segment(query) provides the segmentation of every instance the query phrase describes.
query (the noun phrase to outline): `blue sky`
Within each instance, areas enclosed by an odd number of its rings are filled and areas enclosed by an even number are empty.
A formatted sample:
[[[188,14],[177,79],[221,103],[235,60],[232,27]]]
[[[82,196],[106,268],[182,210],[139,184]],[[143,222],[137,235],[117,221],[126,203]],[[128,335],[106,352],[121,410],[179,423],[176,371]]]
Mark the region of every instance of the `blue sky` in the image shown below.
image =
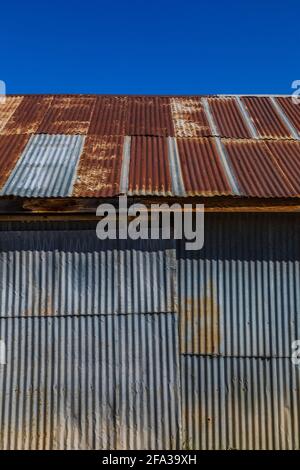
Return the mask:
[[[218,93],[291,93],[291,82],[300,78],[300,0],[204,1],[156,1],[90,1],[31,1],[17,2],[12,0],[1,4],[0,45],[0,79],[6,82],[8,93],[96,93],[135,94],[195,94]]]

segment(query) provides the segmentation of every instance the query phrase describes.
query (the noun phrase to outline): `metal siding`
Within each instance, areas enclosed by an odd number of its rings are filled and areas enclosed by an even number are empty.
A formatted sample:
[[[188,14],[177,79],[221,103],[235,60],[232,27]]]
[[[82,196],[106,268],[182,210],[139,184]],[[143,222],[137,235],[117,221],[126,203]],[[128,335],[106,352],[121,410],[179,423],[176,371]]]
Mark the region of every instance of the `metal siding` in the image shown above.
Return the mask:
[[[185,139],[177,138],[178,149],[181,165],[183,180],[187,195],[205,195],[209,196],[218,195],[228,195],[233,193],[225,173],[217,148],[213,139],[202,138]]]
[[[136,135],[145,136],[174,136],[174,131],[170,103],[170,99],[165,97],[145,97],[128,97],[128,108],[126,130],[126,134],[134,136]]]
[[[0,317],[82,315],[142,313],[169,313],[177,310],[175,250],[173,242],[147,241],[134,242],[108,241],[100,241],[96,236],[96,223],[95,230],[73,231],[49,231],[0,232],[0,293]]]
[[[300,221],[297,215],[238,214],[214,215],[207,214],[205,218],[205,231],[204,248],[198,252],[185,251],[183,241],[178,242],[178,301],[180,320],[180,353],[247,357],[291,357],[291,343],[300,337]]]
[[[221,137],[234,138],[251,138],[251,135],[247,126],[240,111],[237,103],[234,97],[223,98],[219,97],[220,98],[208,98],[208,103],[210,107],[213,117],[216,123]]]
[[[172,314],[154,315],[133,315],[73,317],[0,319],[0,337],[5,340],[7,347],[7,365],[0,365],[0,449],[176,449],[180,446],[179,425],[180,416],[179,395],[179,366],[176,316]]]
[[[206,116],[201,102],[199,97],[174,97],[170,99],[172,116],[175,132],[175,136],[183,138],[196,137],[209,136],[213,134]]]
[[[108,137],[100,136],[92,136],[90,135],[86,137],[83,149],[79,162],[74,185],[72,195],[76,197],[108,197],[116,195],[120,193],[120,182],[123,153],[124,137],[120,137],[112,136]]]
[[[96,100],[96,97],[78,95],[69,97],[59,96],[54,97],[50,107],[45,114],[37,130],[37,133],[42,134],[86,134],[88,130],[94,105]]]
[[[282,449],[300,449],[299,427],[300,417],[300,376],[299,369],[293,365],[290,359],[278,358],[267,359],[255,358],[241,358],[198,356],[181,356],[182,390],[183,447],[190,450],[194,449],[207,450],[234,450],[257,449],[261,450]]]
[[[168,154],[168,142],[167,138],[161,137],[146,137],[135,136],[131,138],[130,156],[129,179],[128,195],[172,195],[172,183],[170,173]]]
[[[36,133],[40,124],[53,101],[53,97],[45,95],[26,95],[22,100],[3,129],[1,133],[6,135],[21,134],[32,134]]]
[[[291,132],[287,128],[277,112],[271,101],[268,97],[241,97],[241,101],[245,106],[261,138],[292,138]]]
[[[284,197],[295,196],[296,192],[291,182],[278,164],[265,142],[254,140],[235,140],[224,140],[223,142],[232,167],[236,177],[242,195],[255,197]]]
[[[77,163],[81,153],[84,140],[83,136],[61,135],[47,135],[44,134],[32,136],[29,141],[20,158],[1,191],[0,195],[11,195],[27,197],[48,197],[52,196],[61,197],[71,195],[75,173]]]

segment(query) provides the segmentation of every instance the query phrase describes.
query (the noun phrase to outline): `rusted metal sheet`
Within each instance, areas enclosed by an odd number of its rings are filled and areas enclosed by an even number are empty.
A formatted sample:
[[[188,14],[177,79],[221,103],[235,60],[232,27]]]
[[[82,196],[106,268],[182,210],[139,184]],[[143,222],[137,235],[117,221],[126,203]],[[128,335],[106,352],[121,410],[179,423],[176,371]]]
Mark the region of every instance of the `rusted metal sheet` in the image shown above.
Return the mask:
[[[241,97],[242,102],[246,108],[261,138],[292,138],[291,132],[289,130],[281,119],[275,108],[272,104],[271,100],[267,97]]]
[[[121,136],[125,135],[128,100],[126,96],[98,96],[95,103],[94,110],[91,117],[91,122],[88,131],[88,135],[111,136],[109,135]]]
[[[184,184],[187,195],[208,195],[206,196],[233,194],[233,193],[225,173],[215,142],[213,138],[197,138],[189,139],[177,138],[177,142]]]
[[[292,125],[296,130],[298,133],[299,138],[300,136],[300,105],[299,103],[297,104],[293,102],[293,97],[276,97],[275,99],[282,109]]]
[[[221,137],[233,138],[251,138],[251,134],[236,101],[234,97],[219,97],[215,98],[208,98],[208,102],[213,118],[215,121],[218,130]]]
[[[80,96],[54,96],[51,106],[45,114],[37,130],[37,133],[54,134],[87,134],[96,97],[78,95]]]
[[[120,136],[92,136],[90,135],[86,137],[84,147],[80,159],[77,171],[75,182],[73,189],[73,196],[78,197],[107,197],[116,195],[120,193],[120,182],[123,153],[124,137]]]
[[[299,368],[293,365],[290,358],[275,358],[269,359],[259,358],[220,357],[200,356],[181,356],[182,373],[181,380],[183,392],[182,399],[183,445],[186,449],[221,450],[251,450],[256,449],[261,450],[300,449],[299,421],[300,411],[300,379]]]
[[[158,195],[172,195],[172,185],[169,166],[168,153],[168,145],[167,138],[159,137],[142,137],[136,136],[131,138],[130,160],[129,177],[129,182],[128,195],[145,195],[149,194]]]
[[[79,135],[58,135],[34,134],[30,139],[0,192],[0,195],[11,195],[27,197],[49,197],[54,196],[58,197],[71,196],[76,168],[82,149],[84,141],[84,137]]]
[[[49,318],[45,317],[32,318],[0,319],[0,337],[7,344],[6,365],[0,365],[0,449],[119,449],[123,450],[152,449],[178,449],[180,445],[179,365],[177,320],[174,314],[139,315],[117,315]]]
[[[177,303],[176,286],[176,271],[174,242],[144,241],[100,241],[96,235],[96,222],[94,230],[44,231],[0,232],[0,317],[51,316],[144,313],[171,313],[175,311]]]
[[[199,97],[171,97],[170,99],[173,122],[176,137],[184,137],[182,138],[195,137],[208,136],[212,135],[212,131],[210,128],[203,106]]]
[[[287,176],[285,175],[270,151],[268,146],[263,141],[251,140],[247,141],[243,140],[235,141],[233,140],[223,141],[225,148],[243,195],[257,197],[284,197],[295,196],[296,192]]]
[[[6,97],[4,102],[3,103],[0,99],[0,134],[2,129],[3,129],[10,118],[20,104],[24,97],[20,96],[16,96],[18,97]]]
[[[174,131],[170,103],[170,99],[167,97],[151,97],[142,96],[138,97],[128,97],[128,109],[126,129],[126,135],[136,136],[134,135],[147,136],[174,136]]]
[[[1,132],[3,134],[13,135],[14,134],[32,134],[36,133],[40,125],[40,124],[53,101],[53,97],[45,95],[25,95],[13,114]]]
[[[0,135],[0,190],[2,189],[8,178],[11,172],[15,166],[27,143],[30,137],[29,135]]]
[[[267,145],[287,179],[289,180],[295,191],[295,192],[299,197],[300,193],[300,142],[296,141],[268,141]]]
[[[277,357],[285,358],[291,356],[291,343],[300,336],[300,220],[296,215],[280,214],[206,214],[204,246],[201,251],[189,252],[184,249],[184,241],[178,242],[178,300],[180,324],[180,350],[182,354],[219,355],[234,357]]]

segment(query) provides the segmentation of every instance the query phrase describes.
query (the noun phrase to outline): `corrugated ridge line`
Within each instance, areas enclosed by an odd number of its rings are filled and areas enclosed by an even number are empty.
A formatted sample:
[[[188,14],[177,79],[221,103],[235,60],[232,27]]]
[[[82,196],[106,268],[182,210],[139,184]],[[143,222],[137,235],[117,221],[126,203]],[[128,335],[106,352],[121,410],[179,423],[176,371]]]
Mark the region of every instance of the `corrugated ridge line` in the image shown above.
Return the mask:
[[[212,115],[217,124],[219,130],[222,137],[229,138],[251,138],[251,133],[250,133],[246,122],[235,99],[227,97],[228,98],[209,98],[208,101]]]
[[[236,100],[243,116],[245,121],[249,128],[251,134],[253,138],[257,139],[259,138],[258,133],[252,120],[242,101],[241,100],[240,96],[236,96]]]
[[[198,253],[184,251],[184,241],[177,241],[178,273],[178,298],[180,325],[180,351],[184,354],[216,355],[238,357],[276,357],[289,358],[291,354],[291,343],[300,337],[300,234],[299,219],[277,215],[220,215],[216,216],[206,215],[205,224],[204,248]]]
[[[186,191],[184,185],[182,174],[181,166],[176,138],[172,137],[168,137],[168,157],[169,161],[170,171],[172,182],[172,189],[173,195],[178,196],[186,196]]]
[[[196,356],[181,357],[182,391],[183,444],[186,449],[213,450],[227,450],[231,449],[246,450],[258,449],[259,450],[300,449],[299,429],[300,415],[300,375],[297,367],[293,365],[290,359],[275,359],[263,360],[254,358],[250,359],[221,358]]]
[[[293,125],[290,121],[288,117],[285,113],[283,109],[280,105],[275,99],[274,97],[270,97],[270,99],[277,112],[278,113],[293,137],[294,138],[298,140],[300,139],[300,135],[297,131]]]
[[[10,175],[0,194],[3,195],[13,195],[26,197],[69,196],[72,191],[72,183],[76,168],[82,148],[84,140],[82,136],[68,135],[33,135],[30,139],[19,160]]]
[[[125,316],[50,318],[36,318],[0,320],[1,334],[7,345],[7,365],[0,367],[0,449],[119,449],[123,450],[152,449],[178,449],[180,445],[179,365],[177,320],[175,315],[159,315],[147,316],[139,314]]]
[[[0,317],[87,315],[141,313],[158,313],[175,312],[177,307],[175,251],[163,243],[157,251],[151,251],[152,243],[147,242],[127,245],[127,247],[116,249],[114,242],[106,241],[106,245],[99,243],[98,251],[89,248],[89,237],[96,238],[95,232],[85,231],[85,233],[73,233],[75,240],[57,247],[59,240],[55,240],[55,234],[32,232],[26,234],[37,247],[32,252],[21,245],[27,241],[19,239],[24,236],[23,232],[5,235],[1,232],[0,273]],[[15,244],[15,250],[4,251],[6,235],[11,237],[7,244]],[[39,245],[48,244],[48,249],[44,250]],[[78,243],[75,252],[73,243]],[[60,236],[68,238],[66,232]]]
[[[233,191],[235,195],[241,195],[237,179],[227,154],[226,150],[219,136],[220,135],[218,131],[215,123],[212,116],[207,99],[203,98],[202,97],[202,101],[206,115],[211,127],[213,134],[215,138],[216,145],[219,152],[220,159],[222,163],[227,177]]]
[[[121,173],[120,182],[120,192],[123,194],[127,194],[128,190],[129,182],[129,175],[130,159],[130,155],[131,137],[129,136],[125,136],[123,147],[123,156]]]

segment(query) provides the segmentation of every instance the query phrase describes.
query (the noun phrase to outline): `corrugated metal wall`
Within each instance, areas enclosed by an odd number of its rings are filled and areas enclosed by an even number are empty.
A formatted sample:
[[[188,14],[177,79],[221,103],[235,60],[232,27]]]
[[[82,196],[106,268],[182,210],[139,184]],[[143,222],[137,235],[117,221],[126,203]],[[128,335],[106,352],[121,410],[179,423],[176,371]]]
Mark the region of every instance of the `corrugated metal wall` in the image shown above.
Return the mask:
[[[207,214],[205,220],[205,244],[201,252],[185,252],[183,241],[169,241],[129,242],[99,242],[91,225],[69,224],[3,224],[0,239],[0,339],[5,339],[7,346],[7,364],[0,367],[0,448],[20,448],[203,449],[300,449],[300,368],[291,363],[291,342],[300,338],[300,221],[298,214]]]
[[[180,241],[178,253],[178,272],[182,398],[182,437],[184,447],[194,449],[300,449],[300,368],[291,363],[291,344],[296,339],[300,339],[300,220],[297,214],[286,215],[248,214],[206,215],[205,222],[205,243],[202,251],[186,253]]]

